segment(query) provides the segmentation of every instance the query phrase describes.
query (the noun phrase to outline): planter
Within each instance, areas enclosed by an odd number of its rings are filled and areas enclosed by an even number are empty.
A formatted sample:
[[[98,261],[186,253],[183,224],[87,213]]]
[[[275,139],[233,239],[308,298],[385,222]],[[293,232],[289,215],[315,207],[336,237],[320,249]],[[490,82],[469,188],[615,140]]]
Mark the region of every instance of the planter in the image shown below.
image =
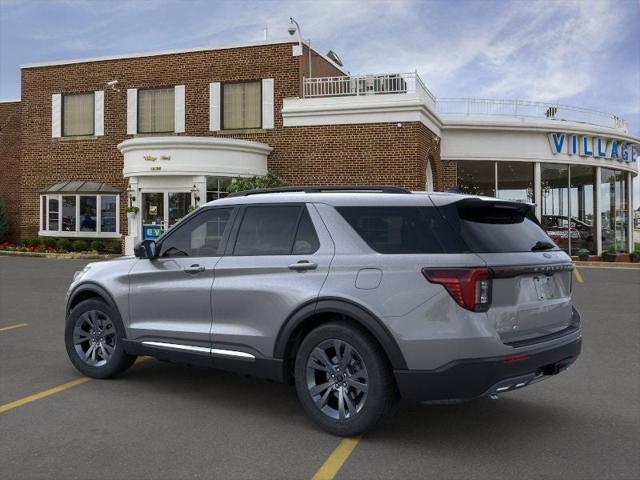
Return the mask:
[[[640,252],[634,252],[630,254],[629,253],[629,258],[630,262],[635,263],[640,263]]]
[[[135,212],[127,212],[127,217],[128,221],[132,221],[136,219],[137,213]]]
[[[606,253],[606,252],[602,254],[603,261],[608,262],[614,262],[617,260],[618,254],[614,253]]]

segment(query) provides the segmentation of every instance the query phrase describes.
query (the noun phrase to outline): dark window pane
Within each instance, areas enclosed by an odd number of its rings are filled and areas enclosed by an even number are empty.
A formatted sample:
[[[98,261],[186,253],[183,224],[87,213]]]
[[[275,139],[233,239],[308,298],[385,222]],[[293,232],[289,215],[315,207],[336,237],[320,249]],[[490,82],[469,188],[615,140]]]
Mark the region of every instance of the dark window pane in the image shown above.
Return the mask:
[[[59,203],[58,198],[49,198],[48,203],[49,203],[48,208],[48,231],[57,231],[59,227]]]
[[[162,242],[160,249],[160,255],[164,257],[178,256],[201,257],[217,256],[222,254],[222,239],[228,226],[232,208],[218,208],[214,209],[208,209],[178,225]]]
[[[594,192],[595,168],[590,166],[572,165],[570,167],[571,189],[570,194],[571,216],[571,222],[570,226],[571,230],[571,248],[572,254],[577,254],[581,250],[586,250],[595,254],[596,244],[595,246],[594,201]]]
[[[42,218],[41,229],[43,231],[47,230],[47,218],[46,214],[47,202],[47,197],[42,195],[41,200],[41,220]]]
[[[510,201],[534,203],[534,170],[533,163],[527,162],[501,162],[497,162],[498,174],[498,191],[495,197]]]
[[[564,250],[568,252],[569,246],[569,226],[568,222],[569,208],[568,184],[569,166],[558,164],[543,164],[541,166],[541,187],[542,185],[541,208],[542,214],[541,223],[544,229],[551,239]]]
[[[494,203],[471,204],[462,202],[445,208],[447,218],[455,231],[459,233],[465,243],[474,253],[530,252],[537,244],[542,252],[544,245],[549,245],[550,249],[559,249],[544,231],[538,223],[532,211],[524,206]]]
[[[372,249],[380,253],[391,254],[416,254],[453,252],[466,251],[464,245],[455,237],[447,224],[434,208],[426,207],[338,207],[337,210]]]
[[[62,230],[67,231],[76,232],[76,196],[62,196]]]
[[[234,255],[287,255],[291,253],[301,207],[297,206],[270,206],[268,207],[250,207],[246,209],[242,223],[239,230],[234,250]]]
[[[97,215],[96,200],[96,196],[80,196],[80,231],[96,232]]]
[[[320,245],[317,235],[309,214],[305,206],[299,225],[293,249],[293,254],[311,254],[317,251]]]
[[[103,195],[101,198],[101,232],[116,232],[116,214],[117,196]]]
[[[495,162],[491,161],[457,161],[457,185],[459,193],[484,196],[495,197]]]

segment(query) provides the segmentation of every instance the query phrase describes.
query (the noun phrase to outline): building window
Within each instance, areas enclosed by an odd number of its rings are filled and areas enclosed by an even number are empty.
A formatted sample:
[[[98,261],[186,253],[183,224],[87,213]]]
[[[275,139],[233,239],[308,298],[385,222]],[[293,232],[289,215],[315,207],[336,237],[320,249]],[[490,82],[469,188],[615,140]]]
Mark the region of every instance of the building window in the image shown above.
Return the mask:
[[[457,161],[457,184],[459,193],[486,196],[495,197],[495,193],[496,171],[495,162],[491,161]]]
[[[86,93],[64,94],[62,105],[62,135],[66,137],[69,136],[90,136],[94,134],[94,108],[95,104],[94,97],[94,92]]]
[[[541,196],[541,223],[548,236],[561,248],[568,252],[569,250],[569,221],[569,166],[558,164],[543,164],[540,165],[541,171],[541,185],[542,189]]]
[[[629,214],[628,195],[628,188],[627,173],[625,172],[601,168],[600,191],[602,232],[602,251],[606,252],[609,248],[613,247],[616,252],[628,252],[628,246]]]
[[[119,237],[119,195],[81,194],[43,194],[40,201],[42,222],[40,234],[45,235],[65,237]]]
[[[215,200],[226,197],[228,194],[227,190],[228,186],[232,183],[232,177],[217,177],[211,176],[207,178],[207,185],[206,200],[207,202]]]
[[[222,120],[222,129],[254,129],[261,128],[262,124],[262,113],[261,82],[255,82],[229,83],[223,85]]]
[[[571,216],[571,250],[573,254],[577,254],[582,250],[588,250],[591,254],[596,254],[596,232],[594,219],[595,213],[594,195],[595,175],[595,168],[590,166],[580,165],[570,165],[570,199],[569,197]]]
[[[534,164],[529,162],[502,162],[497,162],[497,197],[509,201],[534,203]]]
[[[175,110],[175,90],[172,86],[171,88],[151,89],[138,90],[138,133],[163,133],[174,132]]]

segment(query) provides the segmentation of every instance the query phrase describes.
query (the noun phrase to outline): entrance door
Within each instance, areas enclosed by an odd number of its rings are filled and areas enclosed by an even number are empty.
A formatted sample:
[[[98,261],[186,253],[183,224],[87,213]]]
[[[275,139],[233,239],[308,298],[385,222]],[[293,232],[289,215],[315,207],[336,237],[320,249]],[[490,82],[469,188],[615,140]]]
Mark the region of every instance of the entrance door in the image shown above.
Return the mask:
[[[188,192],[142,192],[142,233],[143,239],[155,240],[163,233],[172,227],[189,212],[191,204],[191,194]]]

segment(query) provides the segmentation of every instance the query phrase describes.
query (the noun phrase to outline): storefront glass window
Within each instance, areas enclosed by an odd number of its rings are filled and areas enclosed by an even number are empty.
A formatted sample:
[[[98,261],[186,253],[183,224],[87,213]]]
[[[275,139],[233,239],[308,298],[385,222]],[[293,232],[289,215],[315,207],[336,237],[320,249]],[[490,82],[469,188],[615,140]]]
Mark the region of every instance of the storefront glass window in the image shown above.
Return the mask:
[[[62,196],[62,231],[76,231],[76,196]]]
[[[571,251],[574,255],[583,250],[588,250],[591,254],[596,254],[596,234],[594,218],[595,214],[594,195],[595,173],[594,167],[589,166],[571,165],[570,170],[571,188],[570,192],[571,220]]]
[[[600,191],[602,230],[602,248],[604,253],[613,246],[616,252],[627,252],[628,248],[628,228],[629,216],[627,198],[628,200],[628,189],[627,174],[624,172],[606,169],[601,169]]]
[[[221,198],[225,198],[228,194],[226,189],[232,182],[232,177],[219,177],[211,176],[207,178],[207,191],[206,200],[207,202]]]
[[[95,232],[97,224],[97,209],[96,196],[80,196],[80,231]]]
[[[52,230],[57,231],[59,228],[59,221],[58,223],[59,215],[59,201],[57,197],[52,198],[50,197],[48,201],[49,205],[48,206],[48,230]]]
[[[569,210],[569,197],[568,193],[569,171],[569,165],[547,164],[541,164],[541,212],[542,214],[541,223],[544,229],[551,239],[562,249],[569,251],[569,226],[568,222]]]
[[[173,192],[168,194],[168,209],[169,229],[189,212],[189,208],[191,204],[191,194],[182,192]]]
[[[495,162],[489,161],[457,161],[457,186],[460,193],[486,196],[495,197]]]
[[[100,197],[101,203],[100,201],[101,207],[100,206],[101,215],[101,232],[116,232],[117,206],[117,196],[110,196],[104,195]]]
[[[142,193],[142,209],[143,235],[144,239],[152,239],[154,240],[164,232],[164,193]]]
[[[527,162],[497,162],[498,176],[498,186],[497,197],[505,200],[534,203],[534,170],[533,163]]]

